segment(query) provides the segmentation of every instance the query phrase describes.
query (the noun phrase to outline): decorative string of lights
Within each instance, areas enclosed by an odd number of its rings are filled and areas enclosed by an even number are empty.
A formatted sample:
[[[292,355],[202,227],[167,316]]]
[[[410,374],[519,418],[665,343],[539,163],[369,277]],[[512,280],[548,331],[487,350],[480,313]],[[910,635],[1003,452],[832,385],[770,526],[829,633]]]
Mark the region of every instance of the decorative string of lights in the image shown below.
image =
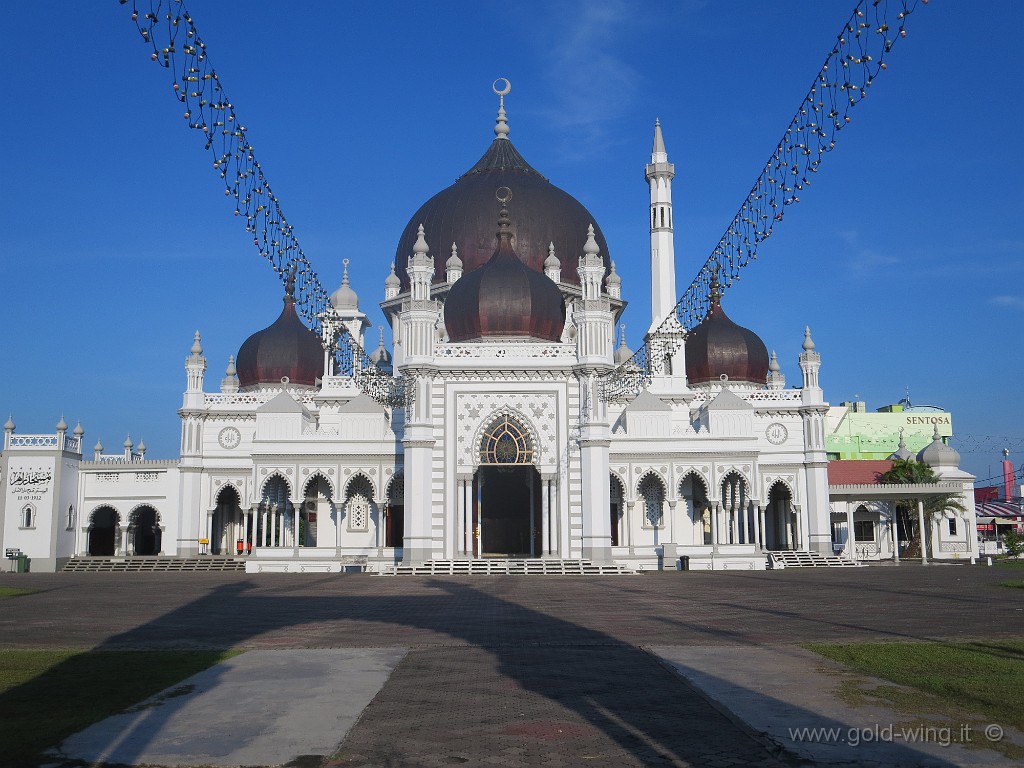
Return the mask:
[[[182,0],[131,0],[131,16],[145,44],[151,49],[150,58],[171,73],[173,93],[182,105],[184,118],[190,127],[204,135],[205,149],[214,153],[213,167],[224,184],[224,193],[234,204],[234,215],[245,221],[245,228],[262,257],[268,260],[283,284],[291,269],[295,267],[295,295],[297,312],[315,331],[320,332],[322,324],[336,315],[328,294],[301,248],[260,165],[242,124],[208,56],[207,48]],[[338,323],[331,323],[337,330],[335,337],[337,373],[354,377],[361,390],[382,404],[400,406],[408,402],[413,388],[377,367],[355,339]],[[124,6],[130,0],[118,0]]]
[[[785,132],[718,244],[662,325],[630,359],[601,379],[601,398],[610,401],[628,399],[646,387],[682,342],[685,332],[702,322],[709,308],[711,274],[718,270],[722,293],[740,278],[740,270],[757,258],[758,245],[772,235],[775,225],[783,220],[787,207],[799,203],[826,154],[835,149],[838,133],[851,122],[850,110],[865,98],[878,75],[888,67],[884,60],[898,40],[906,37],[905,20],[917,7],[917,0],[860,0],[843,28]]]

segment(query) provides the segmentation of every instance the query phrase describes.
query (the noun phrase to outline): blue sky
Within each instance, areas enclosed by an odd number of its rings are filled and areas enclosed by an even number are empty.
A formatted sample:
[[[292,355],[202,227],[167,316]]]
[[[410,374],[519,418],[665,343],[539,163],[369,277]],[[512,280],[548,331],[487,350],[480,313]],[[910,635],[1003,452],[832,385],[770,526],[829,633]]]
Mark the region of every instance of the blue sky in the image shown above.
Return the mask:
[[[512,140],[531,164],[585,204],[601,224],[623,280],[628,341],[635,349],[649,322],[647,191],[643,177],[655,116],[661,119],[675,178],[676,269],[680,292],[708,256],[777,142],[854,5],[852,0],[792,0],[782,3],[605,1],[510,3],[233,3],[192,0],[187,5],[287,217],[329,291],[340,282],[342,258],[349,258],[353,286],[374,323],[399,234],[419,205],[471,166],[493,139],[495,77],[513,82],[507,105]],[[0,135],[0,245],[7,286],[0,314],[5,332],[0,408],[13,416],[20,432],[48,432],[62,415],[113,450],[130,434],[156,458],[177,457],[184,357],[198,328],[209,362],[206,389],[216,391],[229,354],[278,315],[281,290],[226,201],[198,133],[187,129],[166,71],[151,62],[125,6],[110,2],[17,3],[4,8],[9,40]],[[831,403],[858,397],[874,408],[905,397],[951,409],[966,468],[985,479],[996,471],[1001,438],[1011,438],[1024,454],[1022,326],[1024,322],[1023,112],[1016,75],[1024,5],[1013,0],[972,3],[934,0],[910,16],[907,34],[814,182],[724,300],[731,318],[759,332],[794,384],[804,325],[810,325],[823,360],[821,380]]]

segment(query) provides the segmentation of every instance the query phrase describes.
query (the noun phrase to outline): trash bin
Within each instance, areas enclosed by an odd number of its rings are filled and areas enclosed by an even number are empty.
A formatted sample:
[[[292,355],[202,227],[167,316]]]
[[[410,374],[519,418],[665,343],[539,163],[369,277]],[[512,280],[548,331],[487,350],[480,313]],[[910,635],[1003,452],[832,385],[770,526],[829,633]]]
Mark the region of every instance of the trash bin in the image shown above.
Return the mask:
[[[28,557],[23,554],[16,556],[15,563],[15,569],[14,569],[16,573],[26,573],[28,570]]]
[[[681,571],[690,571],[690,556],[686,555],[682,555],[680,559],[681,565]]]

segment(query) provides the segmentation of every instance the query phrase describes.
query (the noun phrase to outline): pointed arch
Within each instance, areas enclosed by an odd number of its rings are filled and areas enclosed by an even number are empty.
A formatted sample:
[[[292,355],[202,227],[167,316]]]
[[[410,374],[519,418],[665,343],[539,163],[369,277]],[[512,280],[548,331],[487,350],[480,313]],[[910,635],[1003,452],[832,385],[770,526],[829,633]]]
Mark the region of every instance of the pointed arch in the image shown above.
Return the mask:
[[[610,492],[609,496],[610,502],[611,546],[619,546],[624,539],[625,502],[626,494],[624,481],[614,472],[610,472]]]
[[[262,486],[258,508],[257,538],[258,546],[275,547],[290,546],[293,540],[295,510],[291,500],[291,486],[285,477],[277,471],[268,476]]]
[[[361,472],[358,472],[351,477],[346,486],[343,508],[343,514],[348,532],[363,532],[368,531],[377,511],[377,506],[374,501],[375,495],[374,485],[368,476]]]
[[[535,460],[537,441],[526,426],[520,414],[512,414],[508,412],[498,412],[491,420],[483,431],[478,444],[479,448],[478,463],[482,465],[513,464],[533,464]]]
[[[399,471],[391,477],[386,488],[384,513],[385,523],[385,547],[404,547],[405,480],[403,472]]]
[[[765,548],[773,551],[795,549],[795,532],[793,500],[793,491],[790,485],[782,479],[778,479],[771,484],[768,491],[764,514],[765,515],[764,526]]]
[[[217,490],[209,535],[211,554],[220,555],[228,554],[236,551],[236,542],[238,538],[246,538],[242,529],[244,525],[244,515],[241,507],[242,501],[241,493],[234,483],[226,482]]]
[[[291,484],[285,476],[279,472],[275,471],[268,475],[261,485],[260,494],[261,500],[272,500],[282,504],[284,500],[290,499],[291,494]],[[282,487],[284,490],[282,499]]]
[[[652,470],[643,475],[637,485],[637,494],[642,503],[644,516],[642,523],[645,527],[660,528],[664,523],[664,509],[666,497],[667,485],[659,473]]]
[[[685,513],[691,525],[691,542],[696,545],[709,545],[713,544],[712,513],[712,506],[710,500],[710,485],[706,477],[694,468],[690,468],[680,477],[677,489],[677,495],[683,502],[685,506]]]
[[[150,556],[160,554],[162,547],[162,529],[160,525],[160,512],[152,505],[143,503],[135,506],[128,512],[128,540],[127,545],[131,553],[140,556]]]
[[[225,481],[216,491],[214,497],[214,506],[231,501],[231,494],[233,494],[236,500],[238,505],[241,505],[242,495],[240,490],[232,481]]]
[[[318,480],[322,480],[328,487],[330,494],[329,498],[336,498],[337,494],[337,488],[332,478],[321,470],[317,469],[310,474],[303,486],[303,496],[308,498],[310,490],[310,486]]]
[[[114,506],[104,504],[94,508],[88,516],[87,553],[92,556],[114,556],[119,546],[121,534],[120,529],[121,517],[120,513]]]

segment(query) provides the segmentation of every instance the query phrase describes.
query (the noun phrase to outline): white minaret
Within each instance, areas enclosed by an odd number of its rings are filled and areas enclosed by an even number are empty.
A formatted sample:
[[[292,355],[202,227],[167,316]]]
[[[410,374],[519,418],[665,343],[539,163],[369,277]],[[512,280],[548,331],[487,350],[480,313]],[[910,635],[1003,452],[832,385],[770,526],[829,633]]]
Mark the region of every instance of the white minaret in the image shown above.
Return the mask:
[[[651,161],[646,167],[646,177],[650,185],[651,263],[651,324],[648,333],[653,333],[673,310],[677,301],[674,266],[674,237],[673,232],[671,186],[674,175],[674,165],[668,162],[659,119],[656,120]]]

